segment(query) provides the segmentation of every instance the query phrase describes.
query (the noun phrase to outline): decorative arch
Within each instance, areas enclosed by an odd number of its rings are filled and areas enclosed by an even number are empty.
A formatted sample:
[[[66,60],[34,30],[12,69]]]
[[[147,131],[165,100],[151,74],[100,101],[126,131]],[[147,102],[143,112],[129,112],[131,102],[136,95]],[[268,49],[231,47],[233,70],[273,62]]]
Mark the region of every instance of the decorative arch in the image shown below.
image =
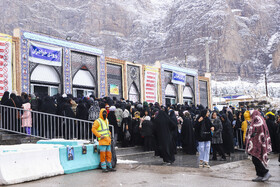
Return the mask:
[[[61,79],[59,75],[59,73],[56,69],[51,66],[40,64],[39,64],[35,66],[31,73],[30,80],[33,82],[46,82],[50,83],[59,84],[61,83]]]
[[[133,81],[129,89],[128,96],[129,96],[129,100],[135,102],[139,102],[140,100],[140,94],[135,82]]]
[[[96,81],[95,78],[92,74],[88,69],[79,69],[75,74],[73,77],[73,86],[86,87],[94,87],[95,89],[96,85]]]
[[[183,92],[183,97],[192,98],[193,99],[194,98],[194,94],[193,89],[189,86],[185,86]]]
[[[166,86],[165,91],[165,95],[168,96],[172,96],[177,97],[178,96],[176,86],[174,84],[170,83],[169,82]]]

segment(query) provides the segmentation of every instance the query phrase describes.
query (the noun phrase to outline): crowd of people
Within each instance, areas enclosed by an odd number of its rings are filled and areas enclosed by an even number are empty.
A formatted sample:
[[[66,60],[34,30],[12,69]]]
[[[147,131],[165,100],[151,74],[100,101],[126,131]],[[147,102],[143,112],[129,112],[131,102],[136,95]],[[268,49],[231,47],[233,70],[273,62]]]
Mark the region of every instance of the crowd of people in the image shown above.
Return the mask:
[[[121,147],[140,145],[144,147],[145,151],[155,151],[156,155],[161,156],[166,164],[172,164],[175,160],[175,155],[178,149],[182,149],[184,153],[195,155],[198,151],[199,155],[199,167],[203,167],[210,168],[209,161],[210,152],[212,151],[212,161],[217,160],[217,155],[221,156],[220,160],[226,160],[227,156],[234,152],[234,148],[248,148],[248,140],[250,138],[248,134],[253,133],[249,128],[257,121],[253,121],[252,117],[260,116],[266,124],[270,136],[272,152],[280,153],[280,111],[270,111],[265,114],[259,108],[257,113],[253,113],[251,108],[243,106],[238,110],[231,106],[225,107],[220,111],[215,106],[213,111],[201,105],[180,104],[163,106],[158,103],[134,102],[128,101],[122,98],[119,100],[114,97],[95,98],[95,96],[74,98],[71,94],[67,95],[65,94],[61,95],[38,97],[33,94],[22,93],[20,97],[14,93],[5,92],[1,101],[1,105],[16,107],[37,111],[85,120],[94,121],[99,117],[100,110],[104,108],[107,112],[107,118],[110,124],[114,126],[114,138],[115,142],[120,142]],[[32,127],[27,125],[26,127]]]

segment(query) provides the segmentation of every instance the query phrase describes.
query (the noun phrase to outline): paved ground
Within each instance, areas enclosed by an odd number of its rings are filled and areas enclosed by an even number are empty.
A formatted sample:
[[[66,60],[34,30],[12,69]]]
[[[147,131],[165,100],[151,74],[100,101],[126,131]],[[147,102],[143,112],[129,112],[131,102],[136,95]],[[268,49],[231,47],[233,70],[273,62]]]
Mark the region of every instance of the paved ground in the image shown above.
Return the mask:
[[[183,151],[178,151],[178,153],[175,157],[176,159],[172,166],[181,167],[187,167],[198,168],[198,155],[187,155],[182,152]],[[210,160],[209,164],[212,166],[217,165],[228,163],[242,160],[247,159],[247,157],[244,153],[244,151],[237,151],[229,157],[227,155],[227,160],[225,161],[219,161],[220,159],[220,157],[218,157],[217,161],[211,161],[212,154],[211,156],[210,154]],[[144,156],[129,158],[128,156],[128,160],[132,160],[136,161],[140,164],[149,165],[163,165],[163,162],[161,158],[148,155],[150,156],[146,157]],[[154,155],[154,154],[155,153],[151,154]]]
[[[17,185],[13,185],[16,187],[51,186],[130,186],[169,186],[208,186],[239,186],[237,187],[246,186],[280,186],[280,167],[276,157],[276,155],[272,155],[269,165],[270,172],[273,176],[269,182],[261,183],[257,183],[251,182],[251,179],[255,177],[255,172],[251,161],[247,159],[240,161],[233,162],[212,166],[210,169],[206,168],[197,168],[187,167],[171,166],[149,165],[141,163],[133,164],[117,164],[117,172],[111,173],[103,173],[99,170],[95,170],[59,176],[35,181]]]

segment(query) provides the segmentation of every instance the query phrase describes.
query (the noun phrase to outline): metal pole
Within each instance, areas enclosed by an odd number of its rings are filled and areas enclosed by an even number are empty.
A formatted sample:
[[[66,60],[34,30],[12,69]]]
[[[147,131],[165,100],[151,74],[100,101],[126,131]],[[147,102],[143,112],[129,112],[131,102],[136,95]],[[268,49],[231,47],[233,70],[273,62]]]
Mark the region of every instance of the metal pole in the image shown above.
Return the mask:
[[[56,117],[54,117],[53,123],[54,121],[53,129],[53,133],[54,133],[53,137],[56,138],[57,138],[56,135],[56,120],[57,122]]]
[[[187,53],[185,53],[185,66],[188,67],[187,60]]]
[[[267,75],[265,71],[265,87],[266,93],[266,97],[268,97],[268,93],[267,80]]]
[[[52,121],[53,117],[53,116],[50,115],[50,139],[54,138],[53,137],[53,130],[52,132],[53,128],[52,129],[53,122],[52,124],[53,120]]]
[[[207,38],[205,46],[206,50],[205,48],[206,56],[206,72],[209,73],[210,72],[209,61],[209,46],[208,42],[209,38]]]

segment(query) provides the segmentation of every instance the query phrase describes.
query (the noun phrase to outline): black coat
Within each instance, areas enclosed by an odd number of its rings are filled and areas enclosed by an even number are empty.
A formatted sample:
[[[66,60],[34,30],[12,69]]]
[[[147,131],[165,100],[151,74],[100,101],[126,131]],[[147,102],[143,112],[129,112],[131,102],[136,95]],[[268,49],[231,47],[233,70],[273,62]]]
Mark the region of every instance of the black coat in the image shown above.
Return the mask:
[[[174,146],[173,145],[174,149],[175,154],[177,154],[177,145],[176,147],[178,136],[178,123],[177,118],[175,114],[174,110],[171,110],[169,116],[171,121],[175,127],[175,128],[171,130],[171,133]]]
[[[271,139],[272,149],[273,152],[279,152],[280,150],[278,150],[279,145],[278,147],[277,142],[277,124],[275,122],[275,116],[274,116],[270,114],[267,116],[269,117],[266,121],[270,136]]]
[[[152,122],[148,120],[144,120],[142,123],[141,135],[145,137],[148,136],[152,136],[153,134],[153,126]]]
[[[212,136],[211,135],[211,127],[213,127],[213,126],[209,118],[208,117],[202,118],[204,119],[200,122],[198,122],[198,119],[203,116],[199,116],[196,120],[195,125],[195,136],[197,141],[211,141]],[[203,130],[202,127],[205,127]]]
[[[280,153],[280,127],[280,123],[277,123],[276,126],[277,127],[276,130],[276,135],[275,133],[276,137],[275,139],[276,143],[276,148],[279,153]],[[279,163],[280,161],[280,154],[279,155]]]
[[[7,91],[5,91],[3,96],[1,100],[1,105],[7,105],[7,103],[8,103],[10,99],[9,98],[9,92]],[[10,102],[11,102],[11,101],[10,100]]]
[[[175,161],[174,152],[175,149],[174,146],[172,139],[171,131],[175,131],[173,130],[177,128],[176,127],[172,122],[169,117],[165,112],[160,110],[153,121],[154,123],[154,128],[156,143],[156,155],[157,155],[164,159],[162,160],[165,162],[171,162],[171,163]]]
[[[221,121],[219,117],[218,118],[218,115],[216,119],[213,119],[214,131],[212,137],[212,144],[222,144],[223,142],[222,134],[223,130],[223,126]]]
[[[193,124],[191,120],[187,118],[185,118],[183,122],[181,131],[182,139],[182,146],[185,153],[190,154],[196,154],[196,146],[195,137],[194,133]]]
[[[40,111],[46,113],[52,114],[56,114],[56,107],[54,103],[51,99],[50,97],[46,97],[42,103],[41,108],[40,106]]]
[[[68,117],[75,118],[75,115],[71,107],[73,106],[69,103],[64,103],[62,106],[62,115]]]
[[[228,154],[234,152],[233,133],[233,129],[231,123],[227,117],[227,115],[225,114],[223,114],[222,117],[224,120],[222,120],[223,130],[222,136],[223,138],[223,144],[224,152]]]
[[[115,112],[114,111],[110,111],[107,118],[108,118],[109,124],[114,126],[114,133],[117,134],[118,133],[118,129],[117,120],[115,114]]]
[[[80,102],[77,107],[76,112],[76,117],[79,119],[88,120],[88,110],[87,106],[85,102]]]

